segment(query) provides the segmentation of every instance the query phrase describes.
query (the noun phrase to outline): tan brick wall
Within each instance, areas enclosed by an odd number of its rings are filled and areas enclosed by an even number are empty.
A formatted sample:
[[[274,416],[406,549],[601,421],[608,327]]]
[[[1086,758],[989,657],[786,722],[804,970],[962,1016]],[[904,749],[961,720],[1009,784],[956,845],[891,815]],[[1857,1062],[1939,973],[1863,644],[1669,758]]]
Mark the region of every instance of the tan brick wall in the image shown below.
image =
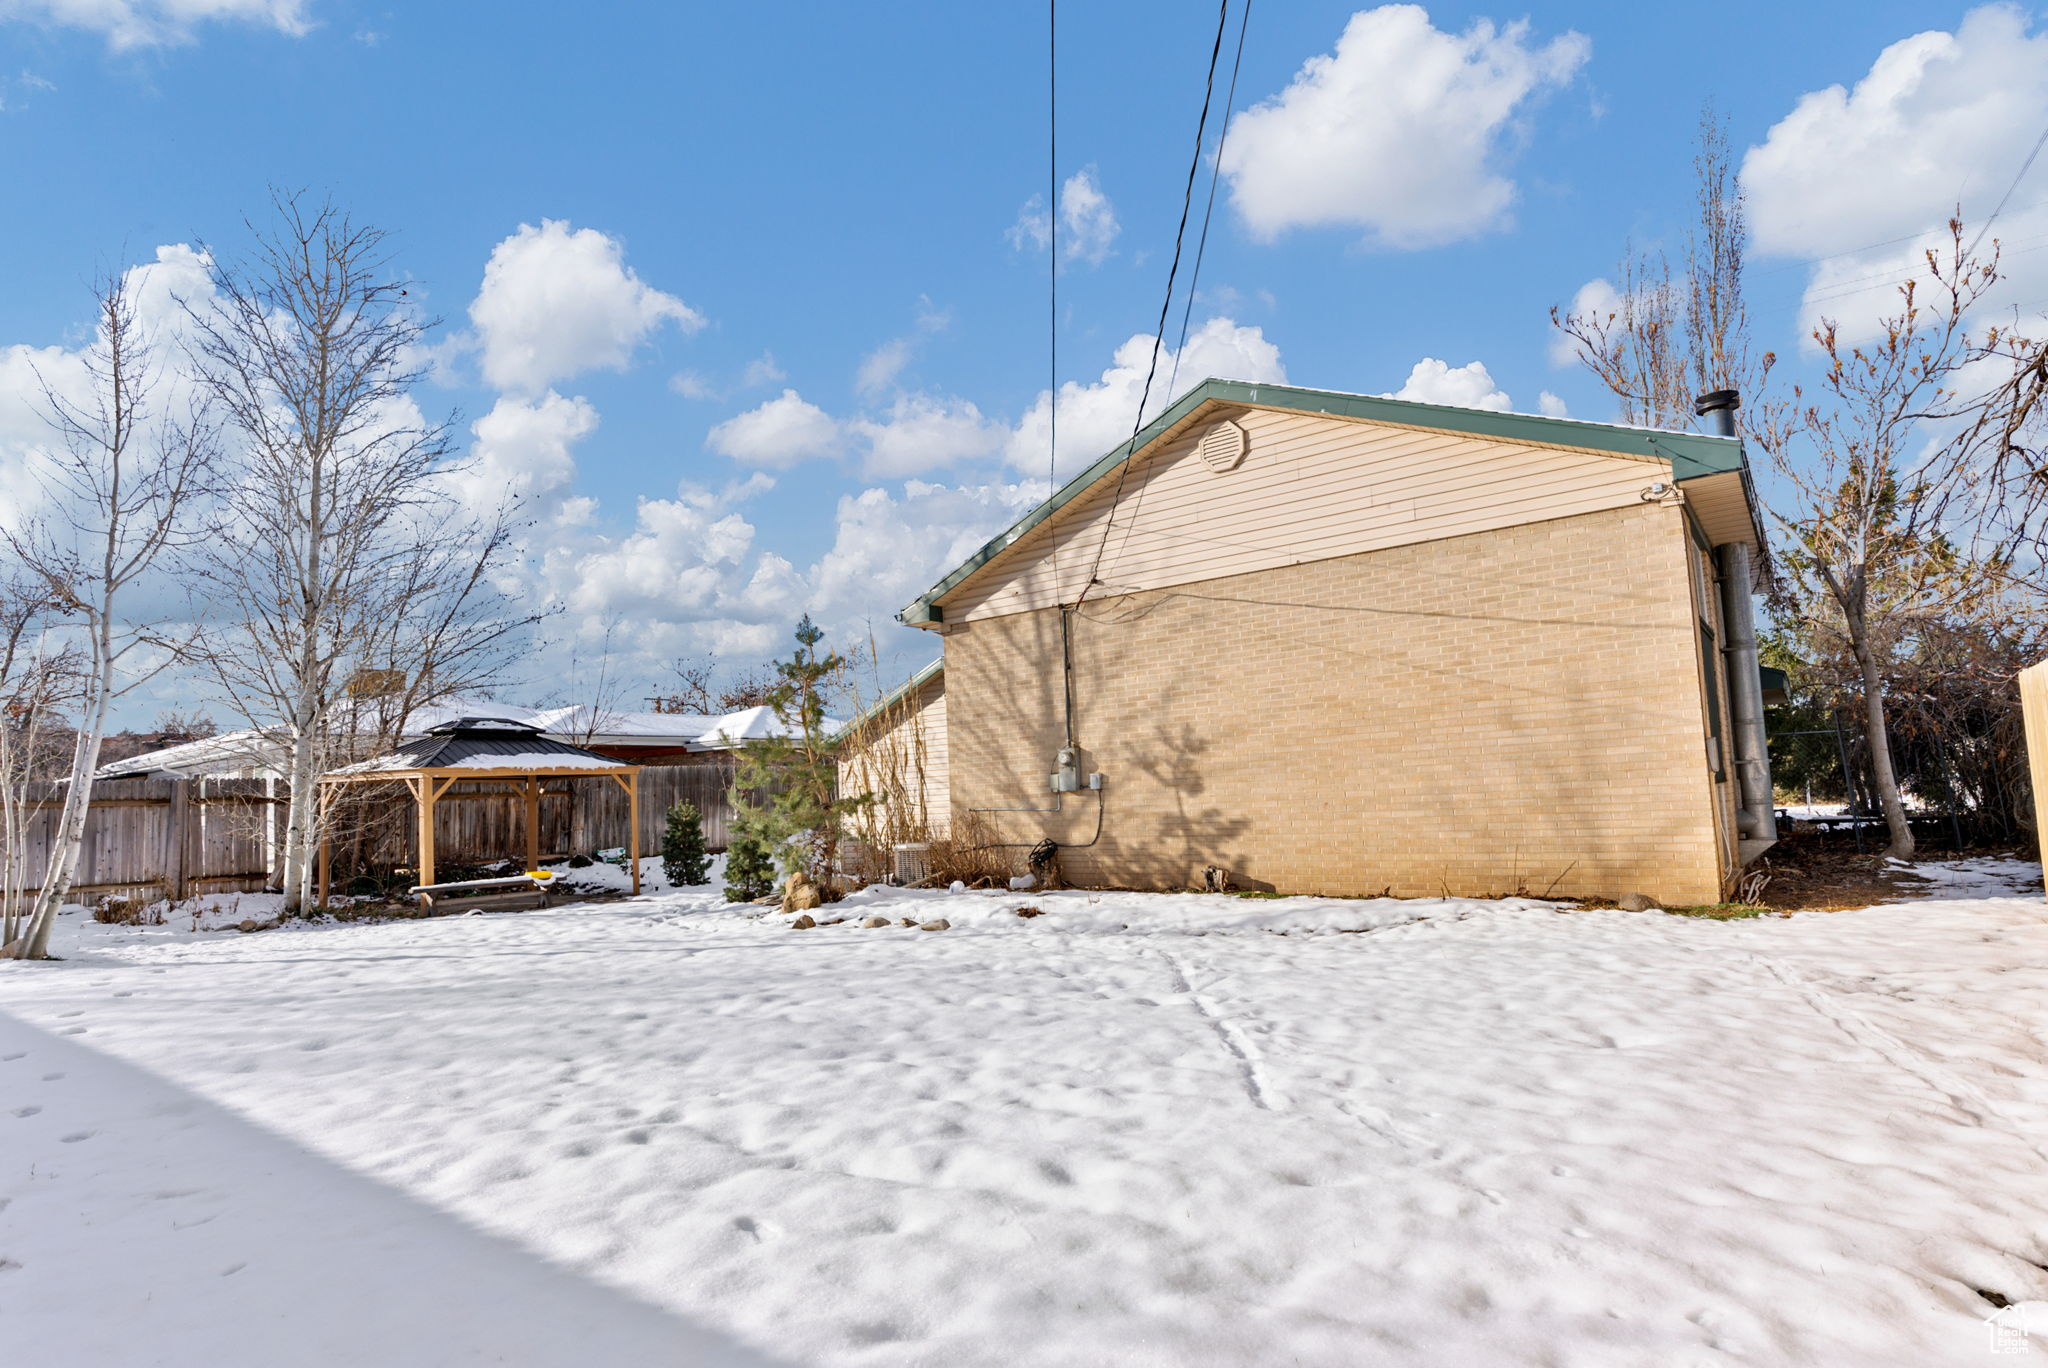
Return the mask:
[[[1647,504],[1089,602],[1072,621],[1077,736],[1085,769],[1106,773],[1100,842],[1083,850],[1098,823],[1095,794],[1067,795],[1062,813],[994,813],[1004,838],[1022,843],[1053,835],[1076,882],[1154,888],[1195,884],[1204,864],[1223,864],[1243,885],[1291,892],[1485,895],[1516,890],[1599,896],[1639,890],[1678,904],[1715,901],[1722,893],[1685,534],[1678,508]],[[945,637],[953,810],[1050,805],[1046,779],[1061,741],[1059,611],[1039,610],[963,623]]]

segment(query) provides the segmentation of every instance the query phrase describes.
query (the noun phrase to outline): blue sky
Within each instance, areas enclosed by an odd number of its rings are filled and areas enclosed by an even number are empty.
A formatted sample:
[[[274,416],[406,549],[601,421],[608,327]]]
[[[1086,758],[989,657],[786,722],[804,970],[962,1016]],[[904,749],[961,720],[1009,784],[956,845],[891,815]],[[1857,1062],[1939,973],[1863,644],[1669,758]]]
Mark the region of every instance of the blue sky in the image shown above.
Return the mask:
[[[0,216],[0,491],[33,435],[9,360],[79,344],[93,272],[160,260],[165,281],[196,277],[175,244],[236,249],[269,184],[311,187],[396,233],[399,259],[446,323],[423,409],[455,413],[485,485],[524,489],[536,510],[526,593],[559,603],[582,660],[609,619],[623,670],[652,684],[669,657],[717,653],[736,665],[782,648],[796,613],[813,610],[843,641],[875,625],[891,670],[908,670],[937,651],[888,615],[1042,492],[1049,258],[1033,228],[1047,191],[1045,8],[1037,5],[370,5],[341,0],[0,0],[0,156],[12,212]],[[1674,240],[1689,205],[1691,140],[1703,100],[1714,99],[1750,162],[1758,341],[1798,361],[1802,319],[1818,309],[1870,312],[1956,198],[1980,212],[2004,190],[2048,116],[2048,30],[2021,8],[1934,4],[1740,5],[1714,13],[1640,4],[1386,7],[1266,0],[1252,10],[1225,167],[1180,388],[1213,369],[1316,386],[1611,418],[1607,396],[1557,356],[1547,314],[1611,271],[1625,239]],[[1071,471],[1129,430],[1135,397],[1116,360],[1157,319],[1216,11],[1201,4],[1067,6],[1061,17],[1059,179],[1067,186],[1060,273],[1061,422]],[[2048,277],[2026,249],[2048,239],[2046,167],[1999,225],[2017,251],[2010,304],[2048,299]],[[540,694],[561,672],[548,666],[507,693]]]

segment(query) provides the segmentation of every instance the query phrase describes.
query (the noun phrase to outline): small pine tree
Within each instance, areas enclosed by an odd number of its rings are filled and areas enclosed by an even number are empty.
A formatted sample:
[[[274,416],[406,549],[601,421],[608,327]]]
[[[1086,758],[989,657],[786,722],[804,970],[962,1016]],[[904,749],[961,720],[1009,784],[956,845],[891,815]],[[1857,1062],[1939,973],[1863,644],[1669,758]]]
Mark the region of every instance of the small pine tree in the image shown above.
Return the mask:
[[[824,634],[806,614],[795,631],[799,649],[788,660],[775,663],[778,682],[769,699],[784,734],[751,741],[742,752],[732,796],[740,823],[787,874],[801,870],[823,883],[834,871],[847,817],[874,801],[872,794],[841,795],[838,790],[838,758],[825,713],[826,696],[843,677],[847,662],[834,652],[820,655],[816,647]]]
[[[668,809],[662,850],[663,870],[671,888],[705,884],[709,877],[709,857],[703,834],[701,814],[693,804],[682,800]]]
[[[774,887],[774,865],[767,846],[741,821],[736,824],[728,847],[725,874],[725,899],[731,902],[748,902],[765,896]]]

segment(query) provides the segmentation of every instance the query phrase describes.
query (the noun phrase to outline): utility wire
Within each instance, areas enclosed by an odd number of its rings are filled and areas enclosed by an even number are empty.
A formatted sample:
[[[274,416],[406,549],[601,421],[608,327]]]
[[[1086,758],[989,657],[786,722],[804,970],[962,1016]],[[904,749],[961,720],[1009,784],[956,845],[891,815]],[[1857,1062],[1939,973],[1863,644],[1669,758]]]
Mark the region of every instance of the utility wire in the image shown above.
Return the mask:
[[[1056,18],[1056,0],[1048,0],[1048,190],[1047,194],[1049,287],[1048,412],[1048,500],[1057,489],[1058,340],[1059,330],[1058,293],[1059,266],[1058,247],[1059,206],[1058,202]],[[1051,568],[1056,595],[1060,583],[1058,561],[1058,537],[1053,536],[1050,547]]]
[[[1206,125],[1212,102],[1214,81],[1227,22],[1229,0],[1221,0],[1205,85],[1204,98],[1186,184],[1172,260],[1147,371],[1131,434],[1090,574],[1074,601],[1076,609],[1085,601],[1099,571],[1117,504],[1123,491],[1135,453],[1166,330],[1180,261],[1206,134]]]
[[[1166,391],[1169,396],[1173,395],[1190,328],[1191,316],[1206,248],[1220,176],[1220,170],[1234,113],[1234,103],[1252,0],[1243,0],[1232,71],[1225,104],[1225,114],[1213,165],[1209,190],[1188,289],[1182,324]]]
[[[2048,141],[2048,127],[2043,131],[1999,201],[1978,232],[1965,256],[1966,261],[1974,258],[1978,247],[1994,221],[1998,218]]]

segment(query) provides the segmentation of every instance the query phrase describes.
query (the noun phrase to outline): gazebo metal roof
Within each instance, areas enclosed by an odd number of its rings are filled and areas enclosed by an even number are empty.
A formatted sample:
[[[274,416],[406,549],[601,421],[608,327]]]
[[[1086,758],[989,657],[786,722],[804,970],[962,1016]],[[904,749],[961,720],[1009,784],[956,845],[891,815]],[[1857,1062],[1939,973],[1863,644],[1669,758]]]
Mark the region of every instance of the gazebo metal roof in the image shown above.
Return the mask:
[[[459,718],[436,726],[383,756],[335,770],[330,778],[367,778],[373,775],[396,775],[431,770],[459,770],[539,772],[554,770],[625,770],[633,765],[547,736],[531,725],[506,718]]]
[[[617,783],[627,797],[629,866],[633,893],[640,892],[637,776],[639,767],[548,736],[532,725],[504,718],[464,717],[442,723],[382,756],[331,771],[320,778],[321,837],[318,878],[322,905],[328,898],[330,853],[326,817],[339,786],[348,784],[404,783],[417,805],[418,875],[421,886],[433,885],[435,867],[435,808],[440,798],[457,782],[484,780],[513,785],[524,798],[527,867],[533,868],[541,858],[539,804],[542,778],[602,777]]]

